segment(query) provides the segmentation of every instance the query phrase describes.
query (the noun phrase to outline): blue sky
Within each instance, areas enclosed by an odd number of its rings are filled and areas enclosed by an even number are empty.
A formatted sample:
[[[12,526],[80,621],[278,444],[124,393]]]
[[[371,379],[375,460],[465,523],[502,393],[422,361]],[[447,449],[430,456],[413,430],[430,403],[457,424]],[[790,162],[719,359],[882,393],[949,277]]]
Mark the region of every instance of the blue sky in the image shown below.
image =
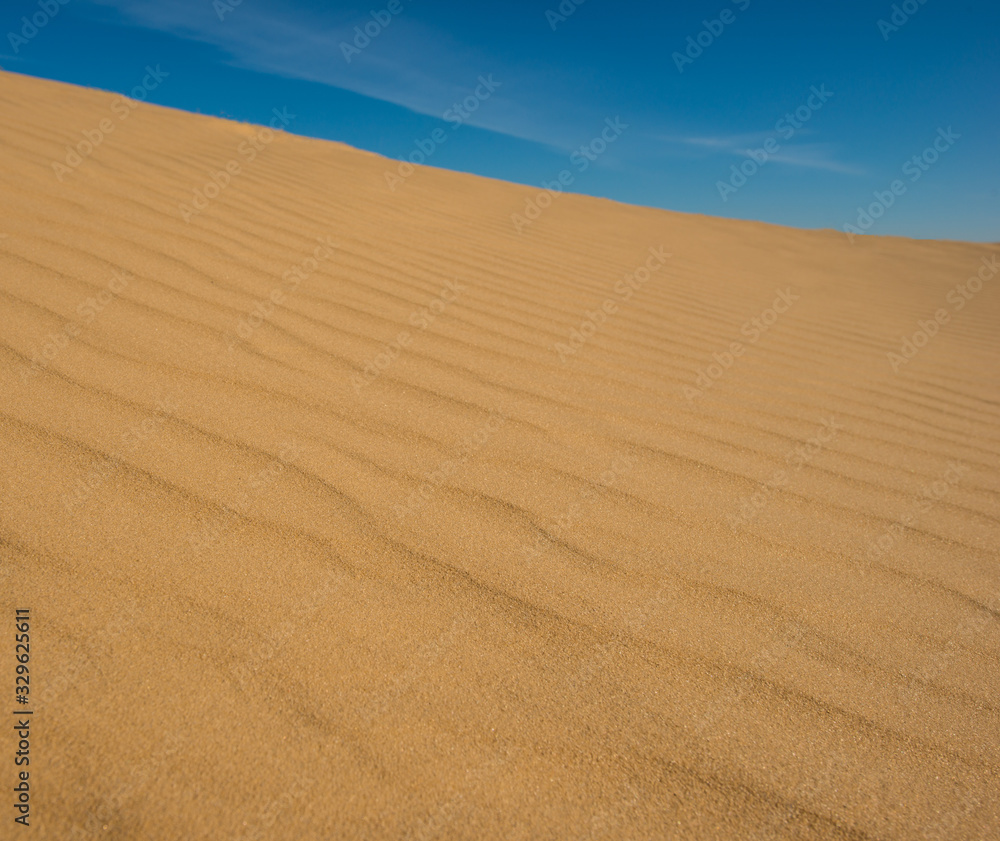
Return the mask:
[[[303,0],[130,0],[10,0],[1,14],[0,64],[7,70],[126,93],[142,81],[147,63],[171,74],[149,97],[153,103],[265,123],[276,106],[297,115],[289,131],[343,142],[395,158],[406,158],[439,127],[448,134],[426,163],[537,186],[566,169],[575,150],[599,137],[608,118],[629,126],[574,179],[571,191],[668,209],[814,228],[842,229],[900,178],[907,188],[869,228],[869,233],[996,242],[1000,238],[1000,5],[994,0],[804,3],[785,0],[717,0],[679,4],[557,0],[487,4],[423,0],[375,0],[363,5]],[[454,105],[475,94],[481,76],[497,85],[458,126],[444,117]],[[904,175],[904,165],[933,144],[941,128],[957,137],[921,165],[919,181]],[[376,28],[371,11],[390,21],[367,43],[355,39],[354,26]],[[46,19],[33,36],[21,17]],[[344,43],[364,48],[345,56]]]

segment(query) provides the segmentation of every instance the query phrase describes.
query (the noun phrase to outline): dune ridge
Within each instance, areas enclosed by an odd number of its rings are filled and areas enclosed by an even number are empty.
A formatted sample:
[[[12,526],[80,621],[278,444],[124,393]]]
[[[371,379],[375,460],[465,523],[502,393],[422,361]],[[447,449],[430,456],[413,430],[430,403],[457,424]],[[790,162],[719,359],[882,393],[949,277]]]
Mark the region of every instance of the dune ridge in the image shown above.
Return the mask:
[[[997,245],[859,237],[667,212],[563,194],[519,233],[511,220],[539,190],[421,166],[394,191],[384,178],[395,162],[341,145],[181,112],[142,103],[67,174],[53,167],[110,112],[112,94],[0,72],[1,229],[0,602],[33,610],[33,825],[38,838],[525,838],[990,838],[1000,825],[1000,574],[1000,356]]]

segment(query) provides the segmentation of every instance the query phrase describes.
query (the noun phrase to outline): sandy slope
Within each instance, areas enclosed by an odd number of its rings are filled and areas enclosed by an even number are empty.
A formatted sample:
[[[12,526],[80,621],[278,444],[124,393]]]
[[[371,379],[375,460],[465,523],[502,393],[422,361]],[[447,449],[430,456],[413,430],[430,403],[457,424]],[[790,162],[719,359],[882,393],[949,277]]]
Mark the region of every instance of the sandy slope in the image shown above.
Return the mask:
[[[3,73],[0,77],[0,308],[3,330],[0,358],[0,604],[32,608],[32,837],[142,839],[996,838],[1000,805],[1000,519],[1000,280],[991,277],[958,312],[948,296],[1000,248],[806,232],[638,208],[564,195],[518,234],[511,219],[538,190],[425,168],[390,191],[385,158],[283,133],[265,143],[258,128],[143,105],[121,118],[112,95]],[[950,319],[905,365],[887,357],[941,308]],[[68,174],[52,166],[106,118],[114,130]],[[181,210],[231,160],[240,170],[197,216]],[[3,837],[10,837],[13,732],[2,735]],[[3,651],[3,711],[12,706],[13,652]],[[654,268],[636,290],[616,284],[648,260]],[[593,330],[583,321],[608,298],[618,308]],[[283,301],[263,319],[248,317],[273,291]]]

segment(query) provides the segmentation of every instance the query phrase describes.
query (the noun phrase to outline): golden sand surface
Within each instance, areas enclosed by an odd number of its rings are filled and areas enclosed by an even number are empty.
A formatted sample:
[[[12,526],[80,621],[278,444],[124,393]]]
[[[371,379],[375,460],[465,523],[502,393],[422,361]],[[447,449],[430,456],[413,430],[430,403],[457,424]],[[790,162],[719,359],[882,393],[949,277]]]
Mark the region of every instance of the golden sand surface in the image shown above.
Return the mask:
[[[571,194],[539,201],[540,189],[424,167],[390,187],[398,162],[342,145],[144,104],[130,110],[113,94],[5,73],[0,75],[0,395],[0,601],[4,626],[1,713],[14,712],[14,609],[31,609],[31,830],[13,824],[15,732],[1,728],[2,838],[75,839],[977,839],[1000,838],[1000,333],[999,246],[867,237],[673,213]],[[71,150],[107,119],[113,127],[88,155]]]

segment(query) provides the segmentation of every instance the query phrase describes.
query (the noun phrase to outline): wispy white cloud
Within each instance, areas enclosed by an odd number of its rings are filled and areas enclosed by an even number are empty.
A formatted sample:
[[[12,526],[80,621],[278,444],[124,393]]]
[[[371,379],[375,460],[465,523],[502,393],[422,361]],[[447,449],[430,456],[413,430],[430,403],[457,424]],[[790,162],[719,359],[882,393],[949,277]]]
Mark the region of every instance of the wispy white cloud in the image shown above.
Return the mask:
[[[204,43],[220,50],[226,62],[235,67],[333,86],[436,118],[473,93],[480,75],[492,76],[501,86],[467,122],[473,126],[517,138],[569,155],[601,127],[603,118],[614,114],[593,114],[593,104],[539,85],[537,75],[526,63],[456,40],[452,34],[428,25],[409,12],[411,0],[403,0],[403,10],[359,53],[346,60],[341,45],[354,42],[356,27],[371,21],[369,14],[337,8],[305,8],[298,4],[277,5],[269,0],[243,0],[221,19],[210,0],[77,0],[78,8],[101,7],[133,25]],[[774,132],[668,135],[638,131],[631,138],[643,155],[667,144],[676,155],[745,155],[748,148],[758,148]],[[831,148],[818,144],[787,144],[781,140],[781,151],[772,160],[788,166],[854,173],[856,169],[836,159]],[[612,153],[602,158],[601,167],[613,168],[620,164]]]
[[[820,143],[792,143],[773,132],[749,132],[751,133],[710,135],[661,135],[659,139],[668,144],[683,148],[702,150],[706,152],[731,156],[746,157],[750,150],[759,150],[768,139],[772,139],[780,146],[777,152],[768,156],[769,161],[796,167],[857,175],[864,174],[864,169],[838,159],[836,149],[832,144]],[[796,135],[809,135],[808,131],[799,131]]]
[[[553,141],[549,125],[506,91],[519,85],[518,71],[492,56],[455,41],[449,34],[432,28],[407,14],[407,4],[367,47],[347,61],[341,44],[354,44],[355,27],[371,21],[369,14],[359,16],[330,8],[320,13],[301,8],[276,10],[250,0],[245,0],[220,20],[210,0],[89,0],[90,4],[113,9],[131,24],[209,44],[224,52],[233,66],[329,85],[407,108],[417,113],[438,118],[454,105],[472,94],[480,75],[491,75],[501,86],[486,106],[468,120],[471,125],[545,145]]]
[[[862,175],[867,172],[864,168],[836,159],[832,150],[826,144],[803,145],[779,152],[768,159],[772,161],[798,167],[823,170],[845,174],[856,175]]]
[[[727,152],[744,147],[751,144],[763,142],[769,135],[763,132],[742,134],[710,136],[676,136],[662,135],[660,139],[670,143],[701,148],[725,151]]]

